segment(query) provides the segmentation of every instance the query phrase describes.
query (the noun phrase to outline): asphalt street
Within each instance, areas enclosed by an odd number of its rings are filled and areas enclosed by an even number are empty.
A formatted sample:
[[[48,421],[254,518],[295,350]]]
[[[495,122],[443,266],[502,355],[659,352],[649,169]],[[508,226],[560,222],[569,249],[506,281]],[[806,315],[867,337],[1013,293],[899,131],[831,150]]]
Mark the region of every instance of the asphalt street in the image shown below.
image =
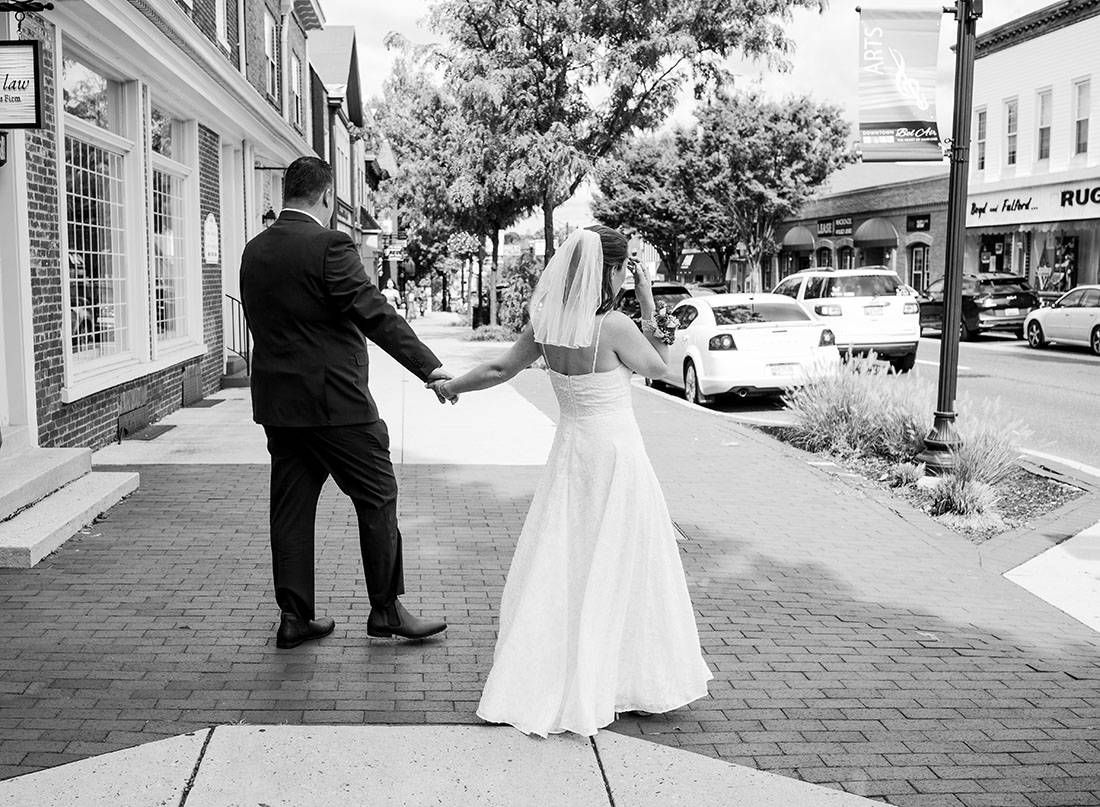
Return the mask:
[[[1006,416],[1019,421],[1028,433],[1021,446],[1038,459],[1068,460],[1081,471],[1100,477],[1100,356],[1095,356],[1086,348],[1050,345],[1040,350],[1030,349],[1024,341],[1001,335],[984,335],[977,341],[961,343],[958,388],[960,399],[998,399]],[[710,406],[740,421],[758,425],[781,424],[789,420],[779,400],[722,398]],[[940,340],[934,336],[921,339],[915,372],[935,383],[938,371]],[[889,376],[883,376],[883,383],[890,383]]]

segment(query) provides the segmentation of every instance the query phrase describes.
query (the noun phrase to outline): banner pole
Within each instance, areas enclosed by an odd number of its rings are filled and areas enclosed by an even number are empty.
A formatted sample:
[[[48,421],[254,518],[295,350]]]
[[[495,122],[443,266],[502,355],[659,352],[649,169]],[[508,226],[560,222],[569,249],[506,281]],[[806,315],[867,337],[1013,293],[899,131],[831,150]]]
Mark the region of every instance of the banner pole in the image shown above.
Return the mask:
[[[966,207],[968,199],[968,179],[976,31],[976,21],[982,14],[981,0],[957,0],[956,7],[944,10],[955,14],[958,28],[957,36],[952,135],[950,154],[949,188],[943,311],[940,350],[937,403],[932,427],[925,439],[925,450],[917,457],[932,473],[948,473],[955,468],[957,450],[963,445],[955,424],[957,415],[955,411],[960,337]]]

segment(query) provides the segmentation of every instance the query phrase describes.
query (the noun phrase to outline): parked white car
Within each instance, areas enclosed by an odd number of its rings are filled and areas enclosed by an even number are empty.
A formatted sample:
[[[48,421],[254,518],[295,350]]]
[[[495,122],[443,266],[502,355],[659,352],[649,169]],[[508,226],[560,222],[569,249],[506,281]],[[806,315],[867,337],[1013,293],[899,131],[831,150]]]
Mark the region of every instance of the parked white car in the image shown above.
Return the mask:
[[[672,312],[681,323],[671,347],[667,375],[655,380],[684,390],[685,399],[700,404],[706,403],[711,396],[730,393],[740,396],[781,393],[785,389],[801,385],[816,374],[835,370],[840,360],[832,331],[825,324],[810,317],[795,301],[781,295],[740,293],[711,295],[683,300]]]
[[[897,372],[908,372],[915,364],[920,335],[920,308],[918,299],[911,288],[900,281],[895,272],[885,266],[840,270],[825,268],[806,270],[785,278],[773,289],[773,293],[785,295],[799,302],[807,313],[826,322],[835,335],[839,350],[846,354],[864,355],[873,353],[889,361]]]
[[[1041,348],[1050,342],[1088,346],[1095,354],[1100,355],[1100,285],[1081,285],[1066,293],[1051,306],[1034,310],[1025,318],[1024,329],[1029,346],[1033,348]]]

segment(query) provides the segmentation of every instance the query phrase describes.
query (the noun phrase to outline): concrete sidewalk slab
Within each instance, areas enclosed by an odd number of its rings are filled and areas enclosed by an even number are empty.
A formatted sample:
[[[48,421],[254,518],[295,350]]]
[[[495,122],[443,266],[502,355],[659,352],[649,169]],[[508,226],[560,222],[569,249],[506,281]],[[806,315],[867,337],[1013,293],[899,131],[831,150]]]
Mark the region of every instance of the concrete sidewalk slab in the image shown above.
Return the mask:
[[[224,726],[216,729],[187,800],[187,807],[223,807],[234,803],[292,807],[313,804],[329,807],[360,807],[364,805],[524,805],[568,805],[572,807],[608,807],[606,790],[588,740],[570,735],[536,742],[515,731],[482,726],[360,726],[356,727]]]
[[[1075,536],[1049,549],[1025,563],[1005,573],[1005,577],[1093,629],[1100,632],[1100,521]]]
[[[0,807],[100,807],[142,807],[183,804],[189,807],[226,807],[230,805],[357,807],[368,805],[403,807],[437,804],[459,807],[475,806],[650,807],[868,807],[881,802],[605,731],[593,740],[570,734],[535,739],[505,726],[263,726],[223,725],[0,782]]]
[[[422,383],[381,349],[368,342],[372,394],[389,429],[394,465],[543,465],[554,437],[555,423],[508,384],[477,393],[476,398],[463,400],[456,406],[442,405]],[[105,447],[94,454],[95,466],[269,464],[264,429],[252,421],[250,389],[225,389],[213,397],[221,402],[212,407],[177,410],[157,423],[172,428],[151,440],[128,440]],[[464,371],[481,359],[506,351],[506,344],[488,344],[471,357],[469,344],[458,339],[449,319],[438,315],[429,342],[452,372]]]
[[[174,806],[179,804],[200,757],[201,750],[210,730],[204,730],[90,758],[0,782],[0,807],[130,807]]]
[[[865,807],[882,802],[760,771],[610,732],[600,732],[595,739],[602,768],[615,804],[624,807],[790,807],[797,805],[812,805],[816,807]]]

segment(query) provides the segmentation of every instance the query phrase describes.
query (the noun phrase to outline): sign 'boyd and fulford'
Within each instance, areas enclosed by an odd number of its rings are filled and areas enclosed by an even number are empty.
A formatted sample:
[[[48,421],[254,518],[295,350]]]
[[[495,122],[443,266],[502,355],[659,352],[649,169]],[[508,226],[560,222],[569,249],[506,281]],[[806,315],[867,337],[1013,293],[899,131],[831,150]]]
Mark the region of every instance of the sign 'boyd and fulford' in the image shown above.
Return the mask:
[[[997,195],[993,193],[976,193],[970,197],[967,219],[967,227],[979,226],[1066,221],[1100,217],[1100,185],[1094,180],[1084,182],[1058,185],[1054,184],[1023,189],[1010,195]]]

